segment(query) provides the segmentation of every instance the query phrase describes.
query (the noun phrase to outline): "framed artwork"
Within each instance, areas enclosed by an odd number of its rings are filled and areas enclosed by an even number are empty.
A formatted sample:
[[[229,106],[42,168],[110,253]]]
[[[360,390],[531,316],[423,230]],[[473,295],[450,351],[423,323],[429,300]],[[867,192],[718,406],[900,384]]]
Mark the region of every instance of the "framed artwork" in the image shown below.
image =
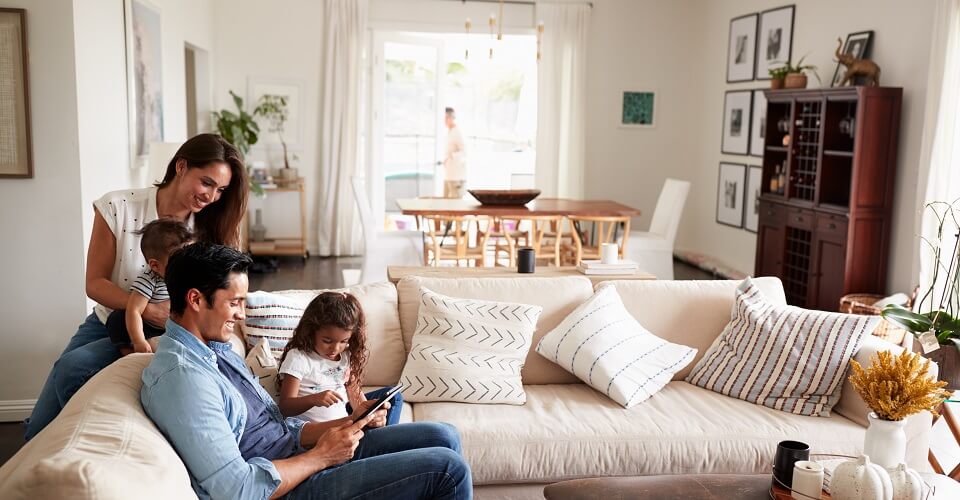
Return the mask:
[[[656,100],[654,91],[622,91],[621,114],[621,121],[620,126],[630,128],[650,128],[654,127],[655,109]]]
[[[142,0],[124,0],[125,22],[128,107],[132,168],[139,168],[147,165],[150,142],[163,142],[163,110],[161,13],[159,8]]]
[[[301,135],[302,123],[302,83],[297,80],[261,77],[248,77],[247,105],[251,111],[257,107],[261,98],[265,95],[282,96],[286,98],[287,106],[287,118],[283,125],[282,138],[289,149],[299,149],[302,141]],[[254,147],[281,144],[281,137],[279,132],[271,132],[269,123],[260,116],[256,116],[261,131],[258,142]]]
[[[748,155],[749,151],[750,127],[752,96],[752,90],[726,91],[724,102],[723,131],[721,153],[728,154]]]
[[[761,12],[759,23],[756,74],[756,80],[770,80],[769,70],[783,65],[792,58],[792,43],[793,25],[795,6],[790,5]]]
[[[725,163],[721,161],[719,172],[717,198],[716,222],[738,228],[742,227],[744,219],[744,187],[746,172],[746,166],[742,164]]]
[[[29,97],[26,21],[26,9],[0,8],[0,178],[33,178],[33,173]]]
[[[754,79],[756,56],[756,39],[758,19],[758,14],[755,13],[732,19],[730,23],[728,46],[727,77],[727,83],[750,81]]]
[[[752,112],[751,121],[750,156],[762,157],[764,152],[767,105],[764,90],[752,90]]]
[[[762,173],[762,167],[750,165],[748,169],[745,191],[743,228],[748,231],[756,233],[758,229],[759,209],[759,203],[761,191]]]
[[[869,58],[873,35],[873,31],[863,31],[849,34],[841,50],[838,48],[839,52],[846,55],[851,55],[855,58],[860,59]],[[830,87],[835,87],[839,86],[846,72],[846,67],[838,62]]]

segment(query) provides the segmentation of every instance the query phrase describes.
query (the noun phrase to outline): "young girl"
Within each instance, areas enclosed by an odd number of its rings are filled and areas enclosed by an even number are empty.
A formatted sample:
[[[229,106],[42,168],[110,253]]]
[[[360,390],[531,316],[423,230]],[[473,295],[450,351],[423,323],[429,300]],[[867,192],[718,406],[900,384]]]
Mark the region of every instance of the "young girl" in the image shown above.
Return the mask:
[[[379,398],[388,388],[364,394],[361,390],[362,375],[368,352],[365,345],[365,317],[359,302],[353,295],[339,292],[323,292],[310,302],[285,349],[280,365],[281,386],[279,406],[284,416],[295,416],[308,421],[328,421],[348,416],[353,408],[365,400]],[[402,408],[402,396],[398,392],[390,401],[386,425],[397,424]]]

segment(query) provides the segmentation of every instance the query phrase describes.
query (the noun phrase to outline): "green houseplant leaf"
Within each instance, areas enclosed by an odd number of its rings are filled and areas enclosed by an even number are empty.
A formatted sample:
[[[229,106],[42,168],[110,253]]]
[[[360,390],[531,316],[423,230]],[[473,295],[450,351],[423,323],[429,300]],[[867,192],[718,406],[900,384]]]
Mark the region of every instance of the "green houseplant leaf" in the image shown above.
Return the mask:
[[[933,324],[929,317],[921,314],[915,313],[900,306],[894,305],[890,305],[882,310],[881,314],[883,318],[897,325],[914,334],[919,334],[930,330]]]

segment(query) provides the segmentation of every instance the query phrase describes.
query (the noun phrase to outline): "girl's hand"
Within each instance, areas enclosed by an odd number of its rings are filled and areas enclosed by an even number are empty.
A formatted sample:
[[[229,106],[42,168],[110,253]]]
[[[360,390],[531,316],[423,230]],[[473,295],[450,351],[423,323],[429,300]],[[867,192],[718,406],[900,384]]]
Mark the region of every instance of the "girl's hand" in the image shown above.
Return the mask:
[[[169,316],[169,301],[158,303],[148,303],[142,314],[143,319],[150,324],[157,327],[164,327]]]
[[[367,422],[366,427],[374,428],[386,426],[386,421],[387,411],[390,407],[391,403],[386,401],[379,409],[366,417]],[[376,404],[377,400],[368,400],[361,403],[356,407],[350,417],[352,421],[354,419],[364,412],[368,408]]]
[[[134,351],[137,353],[152,353],[153,349],[151,345],[148,341],[144,340],[142,341],[134,341],[133,344]]]
[[[343,401],[342,397],[336,392],[331,390],[327,390],[313,395],[313,399],[312,403],[316,406],[328,407]]]

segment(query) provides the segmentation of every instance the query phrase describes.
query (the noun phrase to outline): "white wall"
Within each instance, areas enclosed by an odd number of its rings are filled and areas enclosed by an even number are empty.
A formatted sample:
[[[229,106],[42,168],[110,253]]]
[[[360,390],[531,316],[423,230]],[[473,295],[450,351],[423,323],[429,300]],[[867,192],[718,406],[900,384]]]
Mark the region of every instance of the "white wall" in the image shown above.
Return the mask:
[[[0,317],[4,318],[0,326],[0,380],[7,381],[0,385],[0,421],[23,418],[37,395],[49,368],[84,317],[83,261],[79,187],[76,75],[74,61],[72,0],[51,0],[47,1],[13,0],[4,3],[5,7],[26,8],[29,61],[29,85],[34,175],[33,179],[0,179],[0,234],[4,235],[0,251]]]
[[[829,86],[836,64],[832,59],[838,37],[845,38],[848,33],[874,30],[872,58],[882,67],[882,85],[904,87],[901,121],[888,284],[890,291],[909,291],[916,285],[916,239],[917,183],[920,176],[919,156],[930,49],[933,2],[905,2],[894,0],[851,0],[840,2],[825,0],[798,0],[796,4],[793,45],[794,59],[807,55],[806,62],[816,66],[825,86]],[[756,235],[715,223],[716,185],[720,160],[759,165],[759,158],[720,154],[720,128],[725,90],[761,88],[768,86],[766,81],[727,85],[725,68],[729,20],[739,16],[781,6],[784,2],[777,0],[730,0],[722,2],[699,2],[706,21],[703,27],[701,45],[702,57],[690,61],[693,70],[685,73],[701,80],[702,108],[684,118],[690,125],[690,144],[699,154],[689,173],[694,182],[676,245],[712,255],[745,272],[753,273]],[[809,87],[820,86],[815,78],[811,77]],[[681,66],[674,66],[671,71],[682,71]]]

